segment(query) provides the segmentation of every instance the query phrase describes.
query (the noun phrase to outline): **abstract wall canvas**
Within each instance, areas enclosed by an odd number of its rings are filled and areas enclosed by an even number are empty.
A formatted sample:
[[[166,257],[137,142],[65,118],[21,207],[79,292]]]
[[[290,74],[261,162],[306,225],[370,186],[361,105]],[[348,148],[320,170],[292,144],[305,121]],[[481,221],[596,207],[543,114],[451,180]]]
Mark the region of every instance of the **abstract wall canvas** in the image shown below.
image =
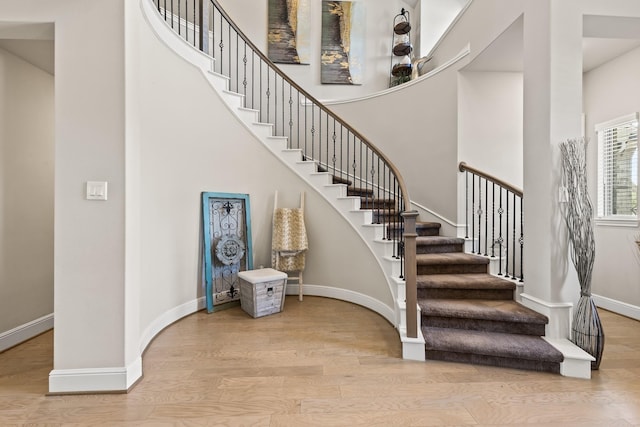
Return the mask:
[[[310,60],[310,29],[309,0],[269,0],[268,7],[268,56],[270,60],[277,63],[300,64],[308,64]]]
[[[365,24],[363,3],[358,1],[343,1],[323,0],[322,5],[321,63],[321,83],[326,84],[344,84],[355,85],[362,84],[363,79],[364,47],[364,32]]]

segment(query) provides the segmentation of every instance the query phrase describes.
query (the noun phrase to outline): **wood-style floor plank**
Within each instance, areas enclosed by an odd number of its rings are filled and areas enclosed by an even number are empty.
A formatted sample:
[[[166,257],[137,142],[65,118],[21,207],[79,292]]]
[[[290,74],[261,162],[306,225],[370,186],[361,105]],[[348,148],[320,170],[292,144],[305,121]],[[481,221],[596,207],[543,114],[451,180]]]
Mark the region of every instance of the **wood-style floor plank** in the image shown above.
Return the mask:
[[[127,394],[68,395],[46,396],[48,375],[52,368],[53,332],[48,332],[0,354],[0,426],[44,426],[57,427],[102,426],[256,426],[476,426],[617,427],[640,426],[640,322],[600,310],[606,337],[604,357],[599,371],[594,371],[591,380],[571,379],[552,374],[433,361],[419,362],[402,360],[396,331],[387,321],[369,310],[346,302],[316,297],[306,297],[302,303],[294,296],[287,298],[284,312],[254,320],[238,307],[209,314],[198,312],[171,325],[153,340],[143,357],[144,378]]]

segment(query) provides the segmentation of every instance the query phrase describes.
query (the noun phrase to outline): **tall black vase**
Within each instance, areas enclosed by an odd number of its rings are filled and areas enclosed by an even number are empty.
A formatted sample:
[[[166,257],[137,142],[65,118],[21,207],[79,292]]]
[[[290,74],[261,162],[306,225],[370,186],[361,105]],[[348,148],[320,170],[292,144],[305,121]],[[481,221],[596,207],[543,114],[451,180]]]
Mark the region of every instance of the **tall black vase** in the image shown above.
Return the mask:
[[[603,354],[605,338],[600,318],[595,304],[590,295],[582,295],[579,299],[573,321],[572,332],[572,342],[594,357],[596,360],[591,362],[591,370],[598,370]]]

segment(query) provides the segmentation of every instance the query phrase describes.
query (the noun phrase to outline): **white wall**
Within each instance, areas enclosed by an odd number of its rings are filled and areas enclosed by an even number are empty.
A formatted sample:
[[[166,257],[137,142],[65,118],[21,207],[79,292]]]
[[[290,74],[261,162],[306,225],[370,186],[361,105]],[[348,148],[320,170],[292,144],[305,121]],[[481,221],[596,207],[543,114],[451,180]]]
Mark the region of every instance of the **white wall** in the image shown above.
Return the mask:
[[[391,57],[393,26],[393,18],[404,8],[411,13],[412,26],[416,26],[420,18],[407,3],[401,0],[360,0],[364,3],[366,20],[364,24],[365,44],[365,53],[364,84],[357,86],[320,84],[320,75],[321,1],[310,1],[310,18],[308,23],[311,30],[311,61],[309,65],[295,65],[279,64],[282,70],[312,95],[321,100],[349,99],[366,95],[388,88],[391,65]],[[255,0],[227,0],[219,2],[239,27],[252,41],[259,48],[266,53],[267,49],[267,1],[256,2]],[[412,41],[415,45],[415,35],[412,30]]]
[[[123,1],[28,0],[6,0],[0,11],[0,21],[15,22],[55,22],[55,104],[54,301],[54,370],[51,377],[61,373],[63,378],[71,378],[78,369],[123,369],[125,362],[123,343],[125,318],[123,314],[124,298],[124,121],[124,22]],[[84,183],[90,180],[109,181],[109,200],[104,203],[84,200]]]
[[[32,21],[55,22],[55,236],[54,287],[55,293],[54,368],[50,376],[50,392],[126,389],[141,375],[141,352],[162,315],[186,304],[195,304],[203,294],[200,273],[200,191],[247,192],[251,198],[255,265],[269,265],[272,202],[275,189],[281,192],[282,205],[297,206],[300,191],[306,191],[310,247],[305,282],[362,293],[392,308],[393,301],[382,270],[375,268],[375,260],[362,241],[344,236],[356,234],[332,207],[264,148],[230,113],[197,69],[181,60],[151,34],[137,2],[65,1],[6,1],[0,13],[0,21],[19,22]],[[84,200],[85,182],[91,180],[109,182],[109,200],[100,202]]]
[[[640,111],[640,81],[637,76],[640,75],[640,47],[584,74],[584,108],[586,120],[586,134],[590,140],[588,151],[588,172],[591,197],[594,203],[597,199],[597,138],[594,128],[596,124],[635,112]],[[593,293],[616,301],[636,306],[636,316],[640,311],[640,257],[633,243],[634,237],[640,234],[640,227],[618,227],[603,225],[595,225],[596,253],[592,283]]]
[[[458,146],[459,150],[458,154],[459,160],[499,178],[517,187],[522,188],[523,180],[522,172],[523,168],[522,146],[523,142],[523,73],[497,72],[459,72],[458,110],[458,121],[459,133]]]
[[[54,192],[54,77],[5,50],[0,50],[0,258],[0,334],[53,313],[53,214]]]
[[[419,56],[426,56],[430,53],[449,26],[459,13],[465,6],[469,0],[421,0],[419,13],[420,13]]]
[[[271,226],[274,192],[279,191],[279,206],[298,207],[301,190],[306,192],[306,223],[310,247],[304,276],[305,283],[346,290],[367,295],[393,308],[393,302],[382,271],[375,267],[375,259],[344,219],[317,193],[261,144],[221,101],[199,70],[179,58],[152,34],[144,21],[138,23],[139,31],[131,41],[131,56],[136,58],[128,72],[128,80],[136,82],[134,92],[128,92],[135,110],[130,110],[129,131],[138,136],[138,140],[128,142],[138,145],[141,168],[137,172],[140,185],[140,222],[131,226],[139,227],[141,255],[140,282],[140,330],[145,331],[164,313],[175,307],[204,295],[201,276],[201,191],[250,194],[254,266],[269,266],[271,257]]]
[[[457,146],[458,142],[457,123],[457,71],[453,68],[430,78],[421,80],[409,85],[402,85],[396,90],[372,97],[331,105],[331,109],[352,125],[384,153],[397,166],[405,181],[412,201],[416,202],[455,223],[457,202]]]

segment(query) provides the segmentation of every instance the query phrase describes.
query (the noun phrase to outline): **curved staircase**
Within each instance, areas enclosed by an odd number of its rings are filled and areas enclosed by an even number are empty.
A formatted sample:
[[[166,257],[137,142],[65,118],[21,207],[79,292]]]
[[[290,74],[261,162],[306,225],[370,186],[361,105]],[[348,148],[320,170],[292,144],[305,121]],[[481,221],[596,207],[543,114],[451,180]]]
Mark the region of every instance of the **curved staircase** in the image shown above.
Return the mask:
[[[210,69],[204,73],[225,102],[262,142],[286,164],[313,186],[354,226],[375,255],[386,277],[395,301],[395,307],[370,307],[385,317],[397,328],[404,345],[424,347],[423,355],[409,358],[442,360],[558,372],[563,355],[542,338],[548,319],[514,301],[514,283],[489,274],[489,262],[487,258],[463,252],[464,239],[439,236],[440,224],[429,222],[417,222],[416,254],[418,307],[411,309],[420,311],[418,338],[407,338],[407,314],[405,286],[403,278],[404,242],[402,237],[402,218],[397,210],[409,205],[401,198],[388,198],[395,186],[402,187],[401,177],[396,178],[389,189],[369,181],[365,167],[365,177],[346,173],[347,178],[335,176],[337,171],[328,167],[329,153],[325,161],[316,161],[299,147],[294,148],[288,136],[274,136],[279,123],[262,123],[260,109],[249,108],[244,95],[230,91],[229,78]],[[325,124],[328,129],[328,120],[334,120],[342,126],[341,121],[326,110]],[[215,64],[215,59],[209,64],[202,54],[198,59],[205,70],[207,66]],[[356,181],[371,185],[367,188],[359,188],[352,183]],[[386,162],[384,155],[369,147],[382,161]],[[290,109],[290,130],[293,116]],[[311,136],[316,131],[312,123]],[[354,139],[358,134],[350,130]],[[270,98],[267,88],[267,105]]]

